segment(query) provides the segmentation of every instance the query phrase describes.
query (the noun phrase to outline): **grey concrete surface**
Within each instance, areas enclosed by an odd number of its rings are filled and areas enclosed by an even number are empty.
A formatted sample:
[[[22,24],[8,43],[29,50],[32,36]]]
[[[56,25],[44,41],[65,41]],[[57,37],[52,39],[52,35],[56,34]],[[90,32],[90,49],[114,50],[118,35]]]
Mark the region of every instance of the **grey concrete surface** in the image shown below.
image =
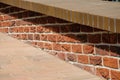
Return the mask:
[[[5,34],[0,33],[0,80],[102,80],[102,79],[95,76],[74,66],[63,61],[62,61],[55,57],[45,52],[44,52],[37,48],[31,46],[27,44],[12,38]]]

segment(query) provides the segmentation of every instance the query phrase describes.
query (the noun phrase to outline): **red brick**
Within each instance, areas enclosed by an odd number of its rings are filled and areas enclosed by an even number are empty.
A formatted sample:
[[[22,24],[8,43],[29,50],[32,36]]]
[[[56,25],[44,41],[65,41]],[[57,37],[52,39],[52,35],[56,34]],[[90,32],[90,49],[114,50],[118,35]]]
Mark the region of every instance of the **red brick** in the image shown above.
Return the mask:
[[[55,43],[53,43],[53,50],[61,51],[61,44]]]
[[[44,26],[44,32],[48,32],[46,33],[52,32],[59,33],[60,31],[60,27],[57,25],[51,25],[47,26]]]
[[[51,30],[45,26],[38,26],[37,28],[37,32],[41,33],[45,32],[43,33],[47,33],[51,32]]]
[[[120,80],[120,71],[117,71],[111,70],[111,80]]]
[[[44,48],[47,49],[52,50],[52,44],[50,43],[44,43]]]
[[[71,34],[67,35],[58,35],[57,38],[57,42],[77,42],[77,40],[75,40],[75,35],[71,35],[73,34],[69,35]]]
[[[88,41],[91,43],[101,43],[101,34],[88,34]]]
[[[83,52],[86,54],[91,54],[92,53],[93,55],[94,51],[94,46],[90,45],[83,45]]]
[[[21,39],[21,34],[17,34],[16,37],[17,39]]]
[[[55,42],[56,42],[56,39],[57,35],[55,34],[50,34],[52,35],[48,35],[48,41]]]
[[[46,41],[47,41],[47,39],[48,35],[47,35],[41,34],[43,35],[40,35],[41,40]]]
[[[58,52],[57,57],[63,60],[65,60],[65,54],[63,53],[59,53]]]
[[[69,44],[61,44],[61,49],[62,51],[66,51],[71,52],[71,45]]]
[[[103,55],[109,55],[109,46],[107,45],[97,45],[96,44],[95,49],[96,54],[101,55],[105,56]]]
[[[33,40],[33,34],[28,34],[28,40]]]
[[[109,80],[110,79],[109,70],[105,68],[96,68],[96,75],[97,75],[106,79],[107,80]]]
[[[29,30],[31,30],[29,32],[35,33],[36,31],[36,27],[31,26]]]
[[[2,28],[1,27],[0,32],[7,33],[8,33],[8,28]]]
[[[90,56],[90,64],[95,65],[101,65],[102,63],[102,58],[99,56]]]
[[[67,60],[70,61],[76,62],[77,59],[75,54],[67,54]]]
[[[78,53],[82,53],[82,45],[72,45],[72,52]]]
[[[78,55],[78,63],[88,64],[89,63],[88,58],[88,56],[86,55]]]
[[[10,20],[15,18],[10,15],[4,15],[4,20]]]
[[[27,34],[22,34],[21,38],[24,40],[27,40],[28,36]]]
[[[22,32],[20,33],[24,32],[24,28],[22,27],[18,27],[18,32]]]
[[[4,20],[3,16],[0,16],[0,21]]]
[[[44,28],[41,26],[37,26],[39,27],[35,27],[37,28],[37,32],[41,33],[44,32]]]
[[[37,42],[31,42],[32,46],[36,46],[37,44]]]
[[[93,74],[95,74],[95,68],[92,66],[84,66],[83,69]]]
[[[34,34],[34,40],[40,40],[40,34]]]
[[[28,33],[30,31],[30,27],[24,27],[24,32]]]
[[[42,42],[37,42],[37,44],[40,48],[44,48],[44,43]]]
[[[118,68],[118,59],[107,57],[104,57],[103,60],[104,67],[105,66],[113,68]]]
[[[3,27],[9,27],[13,24],[12,23],[11,21],[7,22],[9,21],[5,22],[2,22],[1,25]]]

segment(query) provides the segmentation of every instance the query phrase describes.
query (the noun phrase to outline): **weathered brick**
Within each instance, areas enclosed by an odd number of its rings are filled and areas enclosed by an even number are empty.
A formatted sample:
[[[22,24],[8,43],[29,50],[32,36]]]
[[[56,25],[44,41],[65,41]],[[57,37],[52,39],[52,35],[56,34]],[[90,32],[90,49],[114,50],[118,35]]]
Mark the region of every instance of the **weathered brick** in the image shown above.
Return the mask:
[[[82,53],[82,45],[72,45],[72,52],[78,53]]]
[[[44,47],[44,43],[42,42],[37,42],[37,45],[40,46],[38,47],[43,49]]]
[[[62,51],[66,51],[71,52],[71,45],[69,44],[61,44],[61,49]]]
[[[109,70],[105,68],[96,68],[96,75],[97,75],[104,78],[108,80],[110,79]]]
[[[83,45],[83,53],[86,54],[93,54],[94,52],[94,46],[92,45]]]
[[[65,60],[65,54],[63,53],[59,53],[58,52],[57,57],[63,60]]]
[[[107,45],[97,45],[96,44],[95,49],[96,54],[101,55],[109,55],[109,46]]]
[[[86,55],[78,55],[78,63],[88,64],[89,63],[88,58],[88,56]]]
[[[67,54],[67,60],[69,61],[73,61],[74,63],[77,59],[77,58],[75,54]]]
[[[90,56],[90,64],[95,65],[101,65],[102,63],[102,58],[99,56]]]
[[[104,57],[103,60],[104,67],[105,66],[113,68],[116,68],[117,70],[118,66],[118,59],[108,57]]]
[[[60,51],[61,49],[61,44],[55,43],[53,43],[53,50],[55,50]]]
[[[88,41],[91,43],[101,43],[101,34],[88,34]]]
[[[111,56],[120,57],[120,46],[110,46],[110,54]]]
[[[34,40],[40,40],[40,34],[34,34]]]
[[[111,80],[120,80],[120,71],[111,70]]]

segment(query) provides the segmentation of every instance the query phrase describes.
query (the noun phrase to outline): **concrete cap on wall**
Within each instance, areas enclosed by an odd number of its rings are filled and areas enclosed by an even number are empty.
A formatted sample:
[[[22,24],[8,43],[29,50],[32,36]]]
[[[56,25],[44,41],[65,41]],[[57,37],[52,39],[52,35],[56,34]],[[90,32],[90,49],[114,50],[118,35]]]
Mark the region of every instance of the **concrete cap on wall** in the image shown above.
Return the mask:
[[[55,17],[59,18],[76,23],[90,26],[92,27],[101,29],[109,31],[114,32],[120,33],[120,3],[118,2],[111,2],[99,0],[0,0],[0,2],[4,3],[18,7],[30,10],[37,12],[38,12]]]

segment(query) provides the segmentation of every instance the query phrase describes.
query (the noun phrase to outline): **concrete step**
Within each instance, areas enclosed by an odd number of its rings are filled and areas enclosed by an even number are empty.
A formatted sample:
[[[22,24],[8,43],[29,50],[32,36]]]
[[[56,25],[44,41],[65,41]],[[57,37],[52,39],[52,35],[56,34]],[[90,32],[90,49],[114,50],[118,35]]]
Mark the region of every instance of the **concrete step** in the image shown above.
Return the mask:
[[[10,37],[6,34],[0,33],[0,80],[103,80],[91,74],[76,67],[70,64],[60,60],[57,58],[43,51],[42,51],[38,48],[33,47],[18,40]]]

